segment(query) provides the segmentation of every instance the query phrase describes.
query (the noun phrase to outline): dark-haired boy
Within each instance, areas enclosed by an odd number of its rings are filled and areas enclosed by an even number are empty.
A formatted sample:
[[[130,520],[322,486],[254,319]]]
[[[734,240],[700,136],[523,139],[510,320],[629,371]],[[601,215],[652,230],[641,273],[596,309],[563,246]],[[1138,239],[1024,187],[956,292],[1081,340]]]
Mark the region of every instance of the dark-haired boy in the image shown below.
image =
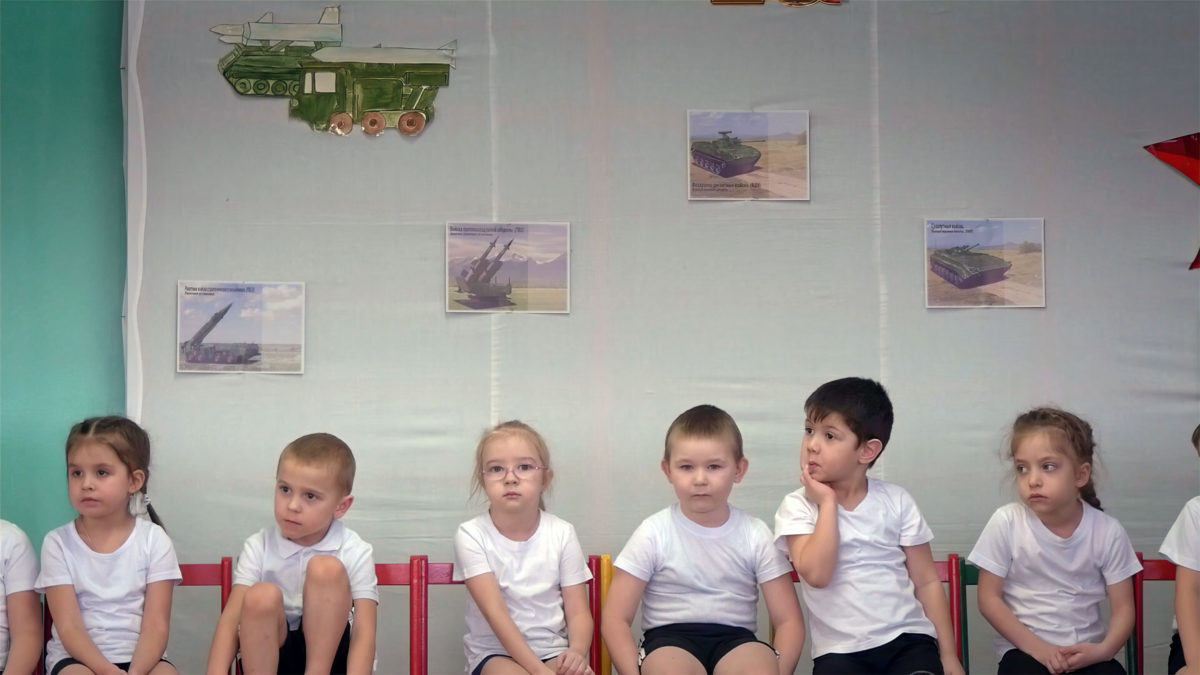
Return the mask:
[[[947,600],[934,564],[929,543],[933,536],[910,495],[902,487],[865,476],[889,441],[893,419],[892,403],[882,385],[870,379],[847,378],[828,382],[817,389],[805,403],[806,420],[801,465],[802,488],[786,496],[776,514],[776,546],[790,553],[793,564],[802,581],[802,594],[810,615],[814,675],[889,675],[926,672],[956,675],[964,672],[957,658]]]
[[[277,467],[274,504],[275,524],[247,538],[234,573],[232,592],[219,620],[209,654],[208,674],[227,673],[240,643],[241,661],[246,675],[318,673],[369,675],[374,665],[378,595],[372,547],[339,521],[353,504],[354,457],[349,447],[334,435],[319,432],[296,439],[282,451]]]

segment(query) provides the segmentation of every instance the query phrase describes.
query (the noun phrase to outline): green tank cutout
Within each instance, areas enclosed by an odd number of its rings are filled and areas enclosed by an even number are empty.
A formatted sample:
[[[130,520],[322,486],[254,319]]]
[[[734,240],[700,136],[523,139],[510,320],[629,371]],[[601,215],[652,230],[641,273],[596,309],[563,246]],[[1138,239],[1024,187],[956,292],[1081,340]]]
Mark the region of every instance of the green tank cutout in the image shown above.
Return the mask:
[[[1000,257],[985,253],[972,251],[979,244],[974,244],[934,250],[930,256],[930,262],[932,271],[959,288],[970,288],[992,283],[1003,279],[1013,264]]]
[[[730,137],[731,131],[719,131],[721,138],[710,141],[695,141],[691,144],[692,162],[704,170],[722,177],[730,177],[751,171],[761,156],[761,152],[752,146],[743,144],[737,136]]]
[[[316,24],[276,24],[270,11],[253,23],[215,25],[211,30],[221,36],[220,40],[235,45],[218,63],[218,70],[239,95],[289,97],[289,116],[303,120],[314,130],[347,135],[357,123],[368,135],[377,135],[391,127],[408,136],[419,134],[434,117],[434,100],[440,87],[449,86],[449,72],[455,65],[456,40],[437,49],[390,47],[358,48],[341,46],[340,8],[327,6]]]

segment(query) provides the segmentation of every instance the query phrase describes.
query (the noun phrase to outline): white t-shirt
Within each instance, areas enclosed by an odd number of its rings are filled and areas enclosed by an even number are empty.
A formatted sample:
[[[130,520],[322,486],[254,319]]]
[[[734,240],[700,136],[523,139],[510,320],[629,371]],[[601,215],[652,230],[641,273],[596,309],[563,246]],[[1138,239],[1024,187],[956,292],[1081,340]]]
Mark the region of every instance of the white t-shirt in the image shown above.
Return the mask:
[[[936,630],[915,595],[915,588],[908,572],[904,548],[925,544],[934,538],[909,492],[895,484],[868,478],[866,496],[852,512],[837,506],[839,544],[836,568],[828,586],[816,589],[801,580],[802,597],[810,615],[810,629],[813,658],[829,653],[855,653],[883,645],[908,632],[936,637]],[[785,497],[775,516],[775,543],[780,550],[788,552],[787,536],[813,534],[818,516],[817,505],[808,500],[802,487]]]
[[[1184,506],[1160,547],[1159,552],[1177,565],[1196,571],[1200,571],[1200,496],[1193,498]],[[1173,621],[1173,630],[1178,630],[1177,621]]]
[[[743,627],[753,632],[757,627],[757,604],[760,584],[791,573],[788,560],[773,547],[770,530],[764,522],[732,506],[728,520],[719,527],[705,527],[687,519],[678,502],[644,520],[635,531],[613,564],[646,583],[642,601],[642,631],[670,624],[697,622]]]
[[[42,594],[51,586],[73,585],[86,631],[91,640],[110,663],[130,662],[140,635],[146,588],[149,584],[168,580],[178,583],[182,578],[171,540],[161,527],[139,517],[129,537],[115,552],[103,554],[94,551],[80,538],[73,521],[49,532],[44,539],[41,557],[41,570],[35,589]],[[69,656],[54,626],[51,642],[47,645],[47,672],[51,671],[57,662]]]
[[[1003,600],[1018,620],[1044,641],[1059,646],[1101,641],[1107,632],[1101,606],[1107,595],[1107,587],[1134,576],[1141,568],[1126,532],[1116,519],[1082,502],[1084,512],[1080,523],[1070,537],[1062,538],[1051,532],[1024,503],[1014,502],[998,508],[985,527],[968,558],[969,562],[1004,579]],[[998,658],[1014,646],[998,635],[995,641]]]
[[[6,520],[0,520],[0,671],[6,666],[11,644],[7,614],[7,595],[34,590],[38,573],[38,562],[28,538],[20,528]]]
[[[251,586],[261,582],[271,583],[280,588],[283,596],[284,608],[289,630],[298,629],[302,615],[303,589],[307,565],[311,558],[318,555],[330,555],[341,561],[348,574],[352,600],[367,599],[379,602],[372,547],[339,520],[334,520],[324,538],[313,546],[301,546],[282,536],[277,526],[265,528],[246,539],[232,578],[235,585]]]
[[[495,576],[510,615],[531,649],[542,660],[555,657],[568,648],[567,629],[561,588],[585,583],[592,578],[573,526],[552,514],[540,510],[537,529],[527,541],[514,541],[502,536],[486,512],[460,525],[455,536],[455,555],[454,580],[460,581],[488,573]],[[507,653],[472,597],[468,592],[466,620],[468,632],[464,637],[464,649],[467,660],[467,672],[473,671],[480,661],[488,655]]]

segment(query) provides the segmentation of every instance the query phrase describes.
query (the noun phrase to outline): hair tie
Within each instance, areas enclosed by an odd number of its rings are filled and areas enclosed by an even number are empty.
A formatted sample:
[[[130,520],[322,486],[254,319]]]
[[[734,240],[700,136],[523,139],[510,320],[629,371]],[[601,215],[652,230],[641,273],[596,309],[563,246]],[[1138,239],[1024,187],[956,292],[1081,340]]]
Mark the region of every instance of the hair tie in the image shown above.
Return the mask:
[[[131,496],[128,507],[130,514],[136,517],[149,517],[148,510],[148,506],[151,500],[147,494],[139,491]]]

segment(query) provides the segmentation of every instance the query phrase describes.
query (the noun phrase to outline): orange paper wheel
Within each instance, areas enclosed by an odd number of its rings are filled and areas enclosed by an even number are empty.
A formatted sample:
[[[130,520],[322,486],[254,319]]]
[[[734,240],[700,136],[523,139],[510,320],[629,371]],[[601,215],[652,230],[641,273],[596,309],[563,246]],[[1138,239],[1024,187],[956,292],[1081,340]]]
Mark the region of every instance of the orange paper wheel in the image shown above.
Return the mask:
[[[410,111],[405,113],[399,118],[397,128],[403,135],[414,136],[420,133],[423,129],[426,123],[426,117],[424,113],[419,111]]]
[[[350,133],[353,127],[353,121],[351,117],[348,113],[343,112],[337,113],[330,117],[329,130],[338,135],[344,136]]]
[[[361,124],[363,131],[370,135],[377,135],[383,132],[386,126],[386,120],[384,115],[377,111],[365,113],[362,119]]]

